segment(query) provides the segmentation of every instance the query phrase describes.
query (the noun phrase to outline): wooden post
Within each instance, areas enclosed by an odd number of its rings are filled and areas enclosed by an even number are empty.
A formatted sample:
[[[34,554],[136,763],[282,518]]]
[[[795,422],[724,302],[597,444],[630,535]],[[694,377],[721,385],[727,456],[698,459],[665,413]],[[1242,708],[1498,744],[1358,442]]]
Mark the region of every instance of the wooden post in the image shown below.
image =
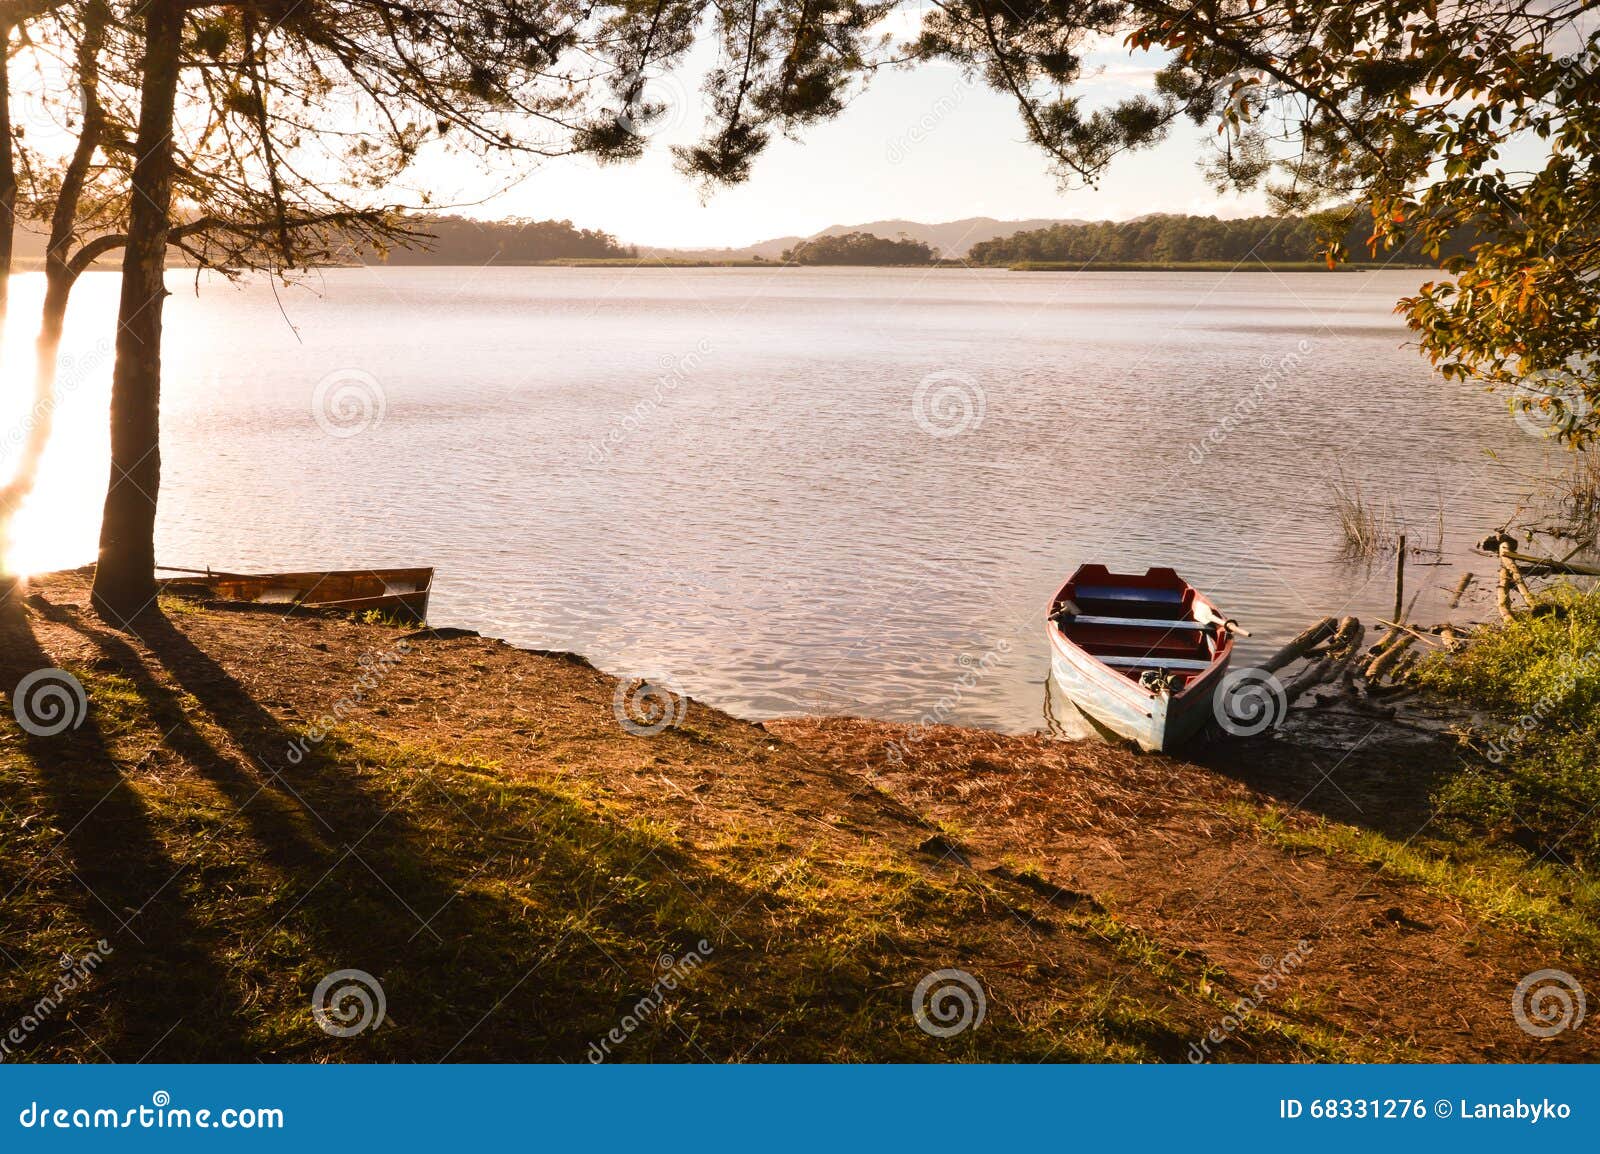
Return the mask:
[[[1407,537],[1403,534],[1399,536],[1398,543],[1395,595],[1393,620],[1397,622],[1402,622],[1404,608],[1403,604],[1405,560],[1407,544]]]

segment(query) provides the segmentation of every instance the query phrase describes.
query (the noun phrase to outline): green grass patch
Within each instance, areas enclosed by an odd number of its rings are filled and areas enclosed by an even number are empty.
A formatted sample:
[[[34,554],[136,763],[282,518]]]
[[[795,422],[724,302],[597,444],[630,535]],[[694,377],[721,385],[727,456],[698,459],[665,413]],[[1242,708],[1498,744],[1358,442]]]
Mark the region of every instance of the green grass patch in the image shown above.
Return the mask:
[[[1434,799],[1442,816],[1499,840],[1510,841],[1537,856],[1590,872],[1600,861],[1600,591],[1554,590],[1544,612],[1491,627],[1459,653],[1433,655],[1419,663],[1413,677],[1424,688],[1487,714],[1471,736],[1473,764],[1441,787]]]
[[[1441,835],[1424,835],[1404,843],[1374,831],[1323,819],[1312,821],[1289,821],[1281,811],[1238,802],[1228,812],[1255,825],[1265,836],[1286,849],[1317,852],[1362,864],[1400,880],[1411,882],[1451,897],[1486,922],[1541,938],[1584,959],[1600,961],[1600,884],[1565,867],[1531,861],[1526,853],[1513,847],[1494,847]]]

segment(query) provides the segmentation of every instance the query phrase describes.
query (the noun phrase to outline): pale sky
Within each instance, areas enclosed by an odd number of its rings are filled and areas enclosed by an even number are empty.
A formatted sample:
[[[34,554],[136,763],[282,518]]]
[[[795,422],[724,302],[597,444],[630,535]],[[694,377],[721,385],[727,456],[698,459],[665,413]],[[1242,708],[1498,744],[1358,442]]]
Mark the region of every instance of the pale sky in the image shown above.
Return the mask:
[[[674,170],[668,146],[693,140],[702,114],[694,68],[655,80],[649,95],[672,109],[654,131],[645,157],[634,164],[601,168],[586,160],[553,159],[484,205],[466,211],[472,216],[570,219],[577,226],[603,229],[630,243],[679,247],[740,246],[776,236],[808,235],[828,226],[897,217],[931,223],[967,217],[1125,219],[1152,212],[1237,216],[1264,211],[1261,199],[1218,198],[1206,185],[1195,164],[1214,137],[1214,127],[1198,129],[1186,122],[1159,148],[1117,160],[1098,189],[1060,190],[1041,153],[1027,144],[1012,100],[968,83],[951,67],[931,66],[912,71],[884,71],[836,120],[810,129],[800,141],[777,139],[757,162],[749,183],[715,192],[703,204],[701,191]],[[1111,46],[1089,58],[1101,71],[1081,90],[1092,100],[1115,98],[1147,87],[1150,63]],[[429,166],[429,184],[447,198],[476,199],[495,186],[471,176],[459,164],[450,166],[450,183],[440,180],[442,166]]]

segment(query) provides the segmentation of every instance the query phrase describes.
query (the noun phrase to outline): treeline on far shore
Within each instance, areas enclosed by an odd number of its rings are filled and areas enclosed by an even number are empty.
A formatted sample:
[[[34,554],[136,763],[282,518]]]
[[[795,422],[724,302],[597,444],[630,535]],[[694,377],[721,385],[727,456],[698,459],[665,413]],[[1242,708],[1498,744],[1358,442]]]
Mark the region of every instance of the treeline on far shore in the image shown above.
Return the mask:
[[[1320,260],[1333,226],[1326,218],[1265,216],[1234,219],[1185,215],[1156,215],[1133,221],[1062,224],[977,243],[969,250],[968,263],[981,265],[1054,264],[1089,266],[1108,264],[1140,264],[1164,266],[1208,263],[1289,265]],[[1352,261],[1425,265],[1435,263],[1413,245],[1371,255],[1366,242],[1372,226],[1369,215],[1356,211],[1343,229],[1343,245]],[[1442,257],[1467,252],[1479,237],[1457,237]]]
[[[964,259],[948,257],[926,243],[909,237],[886,238],[862,231],[816,237],[788,248],[777,261],[731,256],[727,261],[678,261],[659,250],[642,262],[638,249],[603,231],[577,228],[569,221],[512,219],[488,222],[447,215],[414,218],[414,223],[428,238],[421,247],[395,249],[366,257],[396,265],[462,265],[568,263],[727,264],[871,266],[978,265],[1027,269],[1078,268],[1130,269],[1266,267],[1288,269],[1320,265],[1330,230],[1325,218],[1267,216],[1232,219],[1186,215],[1157,215],[1126,222],[1063,223],[975,243]],[[1366,243],[1371,221],[1358,211],[1345,226],[1343,244],[1350,261],[1360,264],[1434,265],[1438,262],[1413,246],[1371,255]],[[1440,256],[1464,254],[1481,239],[1475,235],[1458,235]]]
[[[614,236],[603,231],[577,228],[569,221],[512,219],[485,221],[447,215],[415,218],[412,223],[430,237],[422,247],[395,247],[378,259],[393,265],[454,265],[523,264],[565,260],[624,259],[638,256],[636,247],[620,245]]]

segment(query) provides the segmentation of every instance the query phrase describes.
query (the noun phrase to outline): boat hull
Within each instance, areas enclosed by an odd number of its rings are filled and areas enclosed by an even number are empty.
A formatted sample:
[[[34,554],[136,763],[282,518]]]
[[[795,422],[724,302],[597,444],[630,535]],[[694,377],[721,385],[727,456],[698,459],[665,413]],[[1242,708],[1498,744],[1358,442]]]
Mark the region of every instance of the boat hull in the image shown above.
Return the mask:
[[[1230,628],[1216,607],[1169,569],[1151,569],[1145,575],[1115,574],[1096,564],[1081,567],[1055,597],[1046,626],[1051,648],[1050,687],[1099,728],[1151,752],[1170,752],[1198,735],[1216,716],[1215,702],[1228,668],[1232,647]],[[1139,675],[1147,669],[1170,674],[1147,686]]]
[[[284,607],[288,610],[303,606],[358,614],[373,612],[417,625],[425,622],[434,570],[430,568],[294,572],[254,575],[217,573],[169,579],[161,582],[162,592],[225,602]]]
[[[1227,663],[1223,661],[1214,677],[1208,675],[1200,693],[1194,685],[1179,697],[1127,693],[1111,679],[1126,680],[1113,673],[1110,678],[1061,652],[1052,653],[1051,675],[1052,689],[1063,696],[1093,721],[1116,736],[1132,741],[1146,752],[1170,752],[1196,737],[1214,717],[1212,705],[1214,690],[1226,673]]]

